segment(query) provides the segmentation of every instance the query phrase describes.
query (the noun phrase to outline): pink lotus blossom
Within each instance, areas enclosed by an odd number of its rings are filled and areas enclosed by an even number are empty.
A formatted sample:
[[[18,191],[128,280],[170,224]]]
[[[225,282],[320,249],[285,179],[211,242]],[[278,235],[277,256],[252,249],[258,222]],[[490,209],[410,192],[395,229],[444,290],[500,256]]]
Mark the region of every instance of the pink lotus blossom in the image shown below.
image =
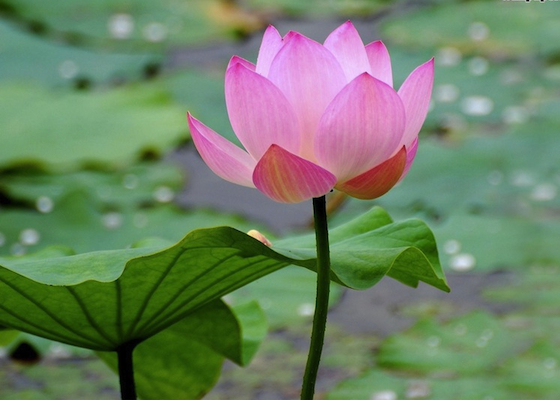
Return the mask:
[[[245,149],[240,148],[227,140],[189,114],[188,121],[194,143],[205,162],[219,176],[234,183],[256,188],[275,201],[293,203],[324,195],[334,188],[359,199],[372,199],[383,195],[405,176],[415,156],[419,132],[427,114],[433,82],[433,59],[417,67],[408,77],[398,90],[393,89],[391,62],[385,45],[379,40],[365,46],[353,24],[348,21],[332,32],[322,45],[296,32],[289,32],[283,38],[272,25],[265,31],[256,65],[237,56],[232,58],[227,68],[225,79],[225,99],[232,128]]]

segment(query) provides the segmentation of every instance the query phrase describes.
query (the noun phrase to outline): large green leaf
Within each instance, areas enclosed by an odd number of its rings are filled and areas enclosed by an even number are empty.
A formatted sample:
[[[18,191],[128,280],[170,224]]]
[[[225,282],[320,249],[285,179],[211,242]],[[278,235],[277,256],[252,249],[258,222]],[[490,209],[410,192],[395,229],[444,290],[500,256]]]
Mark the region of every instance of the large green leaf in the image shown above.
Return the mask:
[[[157,247],[130,248],[125,250],[103,251],[76,255],[45,258],[0,259],[0,324],[5,326],[74,345],[104,351],[114,351],[120,344],[134,340],[145,340],[184,318],[199,308],[256,279],[290,264],[302,266],[312,270],[316,266],[312,248],[305,248],[305,237],[300,242],[304,247],[290,249],[271,248],[241,232],[228,227],[194,230],[177,244],[162,250]],[[374,285],[386,274],[414,287],[421,280],[444,290],[449,290],[437,261],[437,252],[431,231],[419,221],[413,220],[388,224],[389,218],[380,208],[374,210],[342,228],[333,230],[332,259],[333,279],[348,286],[362,289]]]
[[[387,275],[409,286],[416,287],[421,280],[442,290],[448,290],[438,258],[434,237],[427,226],[420,220],[412,219],[394,223],[386,212],[377,206],[369,211],[347,223],[330,231],[332,271],[339,282],[354,289],[364,289],[377,283],[383,276]],[[312,258],[315,251],[314,234],[280,241],[276,243],[279,249],[285,248],[284,254],[297,255],[303,258]]]

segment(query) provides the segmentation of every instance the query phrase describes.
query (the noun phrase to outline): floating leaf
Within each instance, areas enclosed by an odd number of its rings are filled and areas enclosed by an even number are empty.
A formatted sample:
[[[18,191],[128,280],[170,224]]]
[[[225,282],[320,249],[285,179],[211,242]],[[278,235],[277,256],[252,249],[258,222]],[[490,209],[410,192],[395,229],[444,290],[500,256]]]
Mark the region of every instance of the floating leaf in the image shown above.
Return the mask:
[[[24,24],[28,21],[33,22],[35,27],[43,33],[64,38],[74,43],[113,49],[142,51],[165,48],[171,46],[191,44],[220,39],[232,39],[241,32],[246,34],[261,27],[263,23],[258,16],[244,11],[235,5],[217,0],[195,1],[166,0],[158,2],[143,0],[131,2],[124,0],[110,0],[101,2],[85,3],[79,0],[64,0],[55,7],[40,0],[3,0],[5,9],[10,10],[8,14],[11,18]]]
[[[36,171],[23,171],[19,173],[5,174],[0,181],[0,189],[9,198],[18,202],[24,202],[34,206],[42,213],[48,213],[54,210],[56,205],[75,192],[82,192],[88,197],[88,201],[94,204],[100,209],[110,207],[127,208],[157,202],[163,203],[170,202],[174,197],[174,193],[180,189],[184,183],[184,173],[178,166],[161,163],[148,163],[144,162],[121,170],[109,172],[105,171],[83,170],[62,174],[48,174]]]
[[[269,10],[273,10],[277,12],[283,12],[293,16],[308,15],[353,15],[370,14],[386,7],[386,2],[377,0],[362,1],[358,0],[342,1],[326,2],[322,0],[314,0],[303,2],[296,0],[281,0],[277,1],[271,0],[249,0],[245,2],[253,8]]]
[[[560,358],[560,352],[555,344],[548,342],[538,342],[525,352],[517,355],[509,360],[500,370],[504,377],[504,382],[511,390],[526,396],[536,396],[532,398],[547,399],[554,399],[560,389],[560,369],[558,365]]]
[[[463,52],[493,56],[498,55],[514,56],[530,53],[553,53],[558,50],[558,42],[553,39],[560,35],[560,26],[556,23],[560,10],[553,4],[540,5],[537,1],[527,5],[511,3],[497,4],[493,2],[476,1],[467,3],[461,2],[448,2],[437,7],[428,7],[419,9],[415,12],[399,14],[395,17],[389,19],[382,24],[382,34],[396,43],[411,47],[437,47],[452,46]],[[526,35],[529,30],[532,34]]]
[[[30,164],[52,169],[63,169],[79,167],[85,164],[93,164],[105,167],[120,167],[128,165],[139,158],[145,152],[162,154],[187,137],[184,119],[184,111],[171,102],[168,94],[149,85],[124,87],[105,92],[78,93],[74,92],[49,92],[44,87],[27,84],[0,84],[0,119],[3,123],[2,134],[3,141],[0,150],[0,168]]]
[[[205,210],[182,210],[171,202],[149,207],[133,204],[127,204],[131,199],[116,198],[114,203],[109,203],[101,206],[88,195],[91,188],[71,192],[53,204],[52,212],[45,213],[33,210],[15,209],[4,209],[0,214],[0,233],[3,244],[0,248],[0,255],[19,254],[29,253],[54,245],[64,245],[79,253],[101,250],[109,250],[123,248],[147,237],[157,237],[171,241],[175,241],[182,237],[185,231],[203,227],[229,224],[244,230],[252,229],[256,226],[237,216],[217,213]]]
[[[381,345],[377,359],[380,366],[400,369],[425,374],[435,373],[453,376],[469,374],[471,375],[490,370],[516,350],[520,344],[518,338],[507,330],[496,320],[491,316],[482,312],[477,312],[457,318],[442,326],[431,320],[421,320],[406,332],[389,337]]]
[[[144,77],[149,66],[157,65],[162,62],[162,55],[155,53],[136,54],[124,53],[111,53],[85,48],[79,48],[45,40],[40,37],[18,30],[4,22],[0,21],[0,55],[3,60],[0,70],[0,79],[18,81],[24,81],[28,80],[49,85],[82,85],[111,82],[119,82],[131,80],[137,80]],[[53,10],[58,9],[59,4],[55,7],[48,3],[48,8]],[[39,69],[37,63],[37,59],[42,61]]]
[[[397,374],[393,375],[385,371],[372,370],[357,378],[346,380],[327,395],[326,400],[368,400],[394,398],[428,398],[432,400],[446,400],[450,399],[473,400],[485,399],[504,400],[525,400],[523,396],[505,389],[504,385],[494,379],[486,377],[447,379],[408,377],[404,377]]]

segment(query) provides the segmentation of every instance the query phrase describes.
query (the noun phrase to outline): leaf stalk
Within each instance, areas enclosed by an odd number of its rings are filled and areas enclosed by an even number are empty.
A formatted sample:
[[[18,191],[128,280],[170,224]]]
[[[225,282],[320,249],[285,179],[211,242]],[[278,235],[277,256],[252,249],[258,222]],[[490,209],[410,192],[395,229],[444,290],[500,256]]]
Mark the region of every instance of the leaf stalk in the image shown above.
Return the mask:
[[[317,198],[313,198],[313,207],[317,254],[317,284],[315,310],[313,321],[310,346],[306,367],[304,375],[301,394],[301,400],[312,400],[314,395],[317,376],[323,347],[326,327],[330,287],[330,255],[328,231],[326,203],[326,198],[324,196]]]

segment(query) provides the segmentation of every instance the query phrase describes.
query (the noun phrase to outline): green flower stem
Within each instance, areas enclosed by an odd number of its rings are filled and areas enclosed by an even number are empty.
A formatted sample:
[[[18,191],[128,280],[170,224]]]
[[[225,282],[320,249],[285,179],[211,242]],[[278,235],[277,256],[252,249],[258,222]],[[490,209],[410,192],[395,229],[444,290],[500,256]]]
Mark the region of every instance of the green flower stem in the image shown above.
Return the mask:
[[[328,233],[326,205],[326,198],[323,196],[319,198],[313,198],[314,221],[316,238],[317,256],[317,285],[315,309],[310,346],[303,382],[301,396],[301,400],[312,400],[315,390],[315,386],[323,345],[327,319],[330,285],[330,255]]]
[[[137,398],[134,379],[133,362],[133,350],[139,342],[133,341],[135,342],[128,342],[124,343],[117,348],[119,381],[120,381],[121,399],[124,400],[136,400]]]

